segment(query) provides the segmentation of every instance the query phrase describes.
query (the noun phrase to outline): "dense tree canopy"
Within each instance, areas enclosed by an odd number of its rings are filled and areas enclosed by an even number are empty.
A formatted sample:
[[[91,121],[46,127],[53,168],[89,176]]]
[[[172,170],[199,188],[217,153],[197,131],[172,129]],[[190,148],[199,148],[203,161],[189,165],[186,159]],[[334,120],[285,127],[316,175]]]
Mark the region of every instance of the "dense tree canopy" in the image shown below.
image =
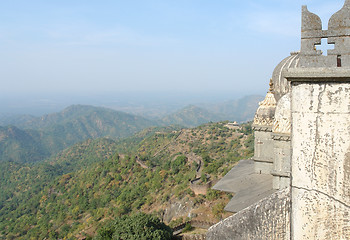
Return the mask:
[[[143,213],[139,213],[129,216],[125,215],[119,218],[118,218],[107,226],[105,226],[98,230],[98,233],[94,240],[106,240],[110,239],[117,240],[170,240],[172,237],[172,229],[160,221],[157,217]]]

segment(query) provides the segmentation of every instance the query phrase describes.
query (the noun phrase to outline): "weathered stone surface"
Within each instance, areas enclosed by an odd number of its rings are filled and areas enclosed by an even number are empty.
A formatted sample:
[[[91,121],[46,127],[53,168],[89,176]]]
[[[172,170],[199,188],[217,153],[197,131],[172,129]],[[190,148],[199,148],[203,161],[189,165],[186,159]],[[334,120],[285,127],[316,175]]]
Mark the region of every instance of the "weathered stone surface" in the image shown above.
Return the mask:
[[[206,240],[245,240],[284,239],[288,240],[290,235],[290,225],[289,221],[290,215],[290,189],[286,188],[267,197],[234,215],[209,228]]]
[[[333,197],[314,190],[300,189],[294,187],[292,194],[293,198],[292,227],[296,231],[293,231],[293,239],[297,240],[300,239],[322,239],[345,240],[350,239],[350,226],[349,221],[350,217],[349,206],[346,205]]]
[[[347,82],[349,78],[350,74],[350,68],[337,68],[322,67],[318,68],[306,68],[286,69],[284,70],[284,74],[288,79],[289,81],[300,82],[319,82],[321,79],[325,82],[340,82],[342,81]]]
[[[261,126],[259,125],[266,126],[272,126],[272,125],[274,121],[274,117],[276,105],[276,101],[274,95],[270,90],[266,95],[264,100],[259,103],[259,107],[256,112],[253,123],[255,125]]]
[[[272,132],[275,133],[290,134],[291,132],[291,98],[290,93],[286,93],[280,100],[277,105],[275,113],[275,120],[272,128]]]
[[[271,173],[273,176],[273,188],[276,189],[280,189],[291,186],[290,185],[291,165],[290,166],[291,160],[291,147],[290,136],[286,137],[286,135],[276,134],[274,136],[274,168],[272,172]]]
[[[255,139],[254,145],[255,149],[254,154],[254,160],[258,162],[264,162],[269,164],[261,165],[261,167],[256,167],[255,172],[258,173],[262,173],[269,174],[271,171],[273,167],[273,142],[271,128],[270,131],[260,131],[256,130],[254,133]]]
[[[350,239],[350,157],[350,83],[332,82],[325,83],[321,80],[318,84],[316,81],[312,83],[292,83],[292,117],[293,121],[292,138],[292,217],[293,239]]]
[[[255,165],[254,163],[255,172],[261,174],[269,174],[273,168],[273,155],[272,157],[273,149],[272,130],[272,126],[274,122],[274,118],[276,105],[276,101],[273,93],[272,92],[272,88],[273,84],[270,81],[270,89],[264,100],[258,104],[260,105],[256,112],[253,125],[255,138],[254,149],[254,157]]]

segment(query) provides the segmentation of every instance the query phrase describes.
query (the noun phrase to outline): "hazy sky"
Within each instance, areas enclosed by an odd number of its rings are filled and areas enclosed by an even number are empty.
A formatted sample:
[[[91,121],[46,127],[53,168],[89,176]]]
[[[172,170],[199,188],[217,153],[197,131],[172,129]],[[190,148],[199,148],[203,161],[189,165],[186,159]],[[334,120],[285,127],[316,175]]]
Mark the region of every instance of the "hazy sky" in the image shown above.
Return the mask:
[[[320,15],[326,27],[329,16],[342,7],[344,0],[142,0],[11,0],[2,0],[0,4],[0,95],[19,95],[29,93],[34,94],[42,92],[55,93],[76,93],[91,94],[107,92],[164,90],[169,91],[243,92],[264,94],[268,87],[268,81],[276,64],[292,51],[300,50],[300,19],[301,5],[308,4],[309,10]]]

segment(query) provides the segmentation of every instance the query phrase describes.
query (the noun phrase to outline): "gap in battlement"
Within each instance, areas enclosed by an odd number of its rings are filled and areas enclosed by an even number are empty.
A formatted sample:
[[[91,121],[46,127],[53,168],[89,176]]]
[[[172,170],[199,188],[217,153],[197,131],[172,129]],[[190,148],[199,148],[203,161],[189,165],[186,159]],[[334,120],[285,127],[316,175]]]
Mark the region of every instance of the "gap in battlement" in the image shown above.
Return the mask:
[[[327,4],[311,3],[307,3],[308,10],[313,13],[314,13],[319,16],[322,22],[322,28],[323,30],[327,30],[328,28],[328,23],[333,14],[340,10],[343,6],[344,2],[344,0],[333,0],[331,3]]]
[[[321,50],[323,55],[327,56],[327,54],[328,56],[327,51],[330,50],[334,49],[334,44],[328,44],[327,39],[328,38],[324,38],[322,39],[321,40],[321,44],[319,45],[315,45],[315,46],[317,50]]]

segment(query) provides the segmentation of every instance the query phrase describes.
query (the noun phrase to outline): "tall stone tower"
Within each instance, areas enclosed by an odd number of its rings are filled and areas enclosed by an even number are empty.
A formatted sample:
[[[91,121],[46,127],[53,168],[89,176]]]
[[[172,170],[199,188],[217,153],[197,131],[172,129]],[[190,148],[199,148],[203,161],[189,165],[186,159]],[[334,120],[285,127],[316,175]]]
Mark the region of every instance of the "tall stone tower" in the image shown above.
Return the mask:
[[[350,239],[350,0],[346,0],[343,7],[329,19],[328,30],[323,30],[321,19],[315,14],[308,11],[306,6],[302,6],[301,47],[300,52],[294,53],[285,59],[275,68],[272,78],[273,88],[269,92],[257,111],[253,126],[255,130],[255,154],[253,160],[243,160],[215,185],[217,189],[227,191],[232,190],[235,194],[229,205],[236,206],[237,213],[210,228],[207,235],[207,240],[280,239],[288,240],[315,239],[328,239],[341,240]],[[316,48],[324,37],[333,48],[324,53]],[[258,191],[253,186],[263,189],[262,180],[264,180],[265,191]]]
[[[343,8],[331,17],[328,24],[328,30],[322,30],[322,23],[318,16],[308,11],[305,5],[302,9],[302,29],[299,67],[285,70],[285,76],[291,84],[292,145],[291,174],[292,172],[291,189],[291,239],[350,239],[350,0],[346,0]],[[322,38],[327,38],[329,44],[334,44],[334,49],[328,50],[327,55],[316,49],[316,45],[320,44]]]

